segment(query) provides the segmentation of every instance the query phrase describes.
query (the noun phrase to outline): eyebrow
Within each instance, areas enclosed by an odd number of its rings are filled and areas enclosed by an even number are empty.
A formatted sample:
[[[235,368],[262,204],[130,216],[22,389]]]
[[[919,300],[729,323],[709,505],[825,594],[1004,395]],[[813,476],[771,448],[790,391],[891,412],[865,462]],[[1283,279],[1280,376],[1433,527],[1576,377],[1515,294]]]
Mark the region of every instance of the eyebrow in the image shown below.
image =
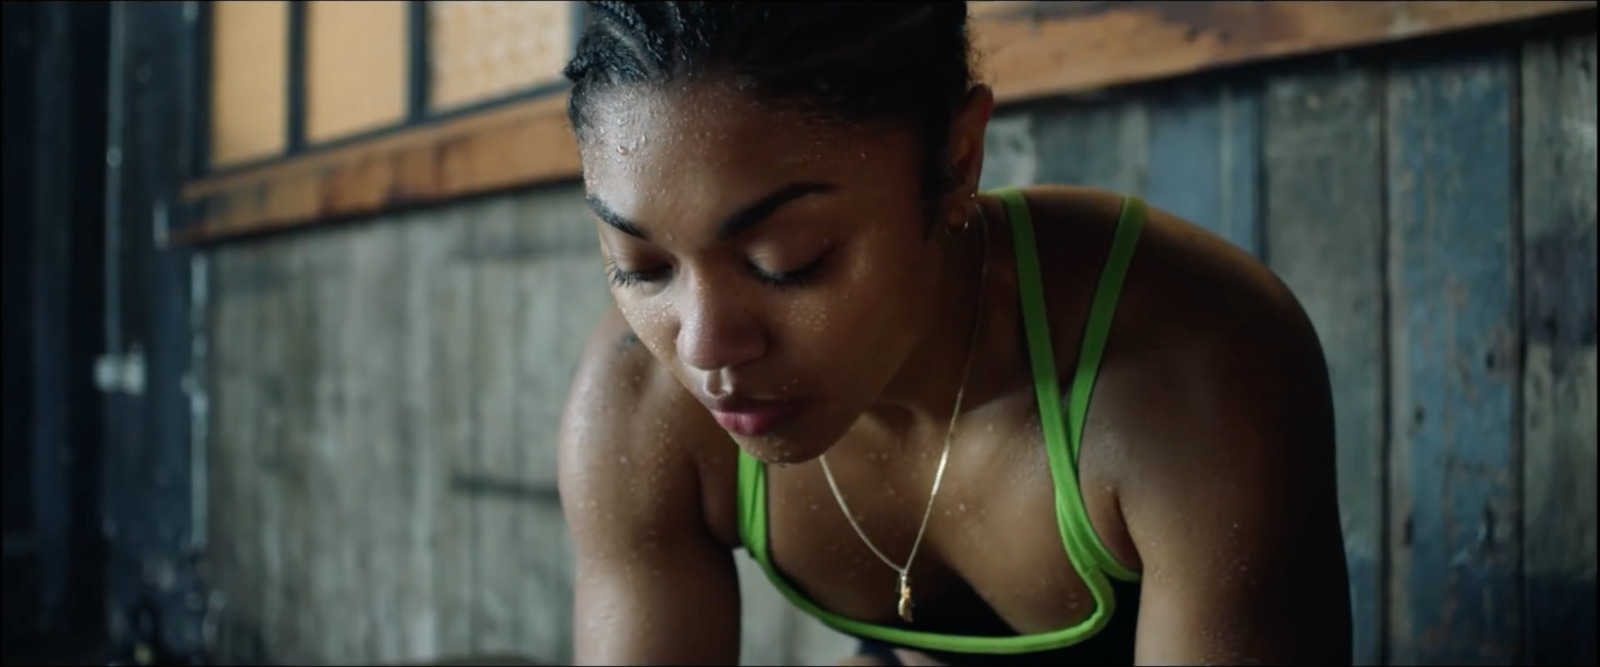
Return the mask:
[[[837,186],[832,183],[816,181],[790,183],[745,206],[726,218],[719,224],[716,239],[722,241],[748,230],[766,220],[779,209],[790,202],[811,194],[824,193],[836,190]],[[596,196],[591,194],[586,196],[586,202],[597,217],[617,230],[640,239],[649,240],[649,235],[639,223],[617,213]]]

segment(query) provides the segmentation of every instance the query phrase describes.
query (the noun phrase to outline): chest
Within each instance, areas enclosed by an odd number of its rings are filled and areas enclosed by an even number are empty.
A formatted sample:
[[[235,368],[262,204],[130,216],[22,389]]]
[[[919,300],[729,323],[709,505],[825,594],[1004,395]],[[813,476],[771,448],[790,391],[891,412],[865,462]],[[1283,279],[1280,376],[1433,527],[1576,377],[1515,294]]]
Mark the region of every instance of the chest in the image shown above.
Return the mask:
[[[879,625],[906,626],[897,616],[899,572],[916,547],[910,571],[915,630],[970,635],[1032,634],[1075,625],[1092,611],[1094,602],[1066,550],[1056,515],[1057,485],[1049,470],[1047,454],[1037,428],[1003,428],[979,422],[953,444],[943,480],[930,512],[928,503],[938,459],[936,446],[899,456],[866,443],[841,442],[828,461],[838,492],[829,486],[820,461],[766,469],[768,545],[773,564],[790,585],[820,607],[846,617]],[[1093,515],[1115,504],[1107,479],[1087,468],[1079,476]],[[711,515],[737,541],[734,471],[717,477],[727,503]],[[916,539],[926,512],[927,522],[920,545]],[[854,527],[846,517],[847,509],[855,519]]]

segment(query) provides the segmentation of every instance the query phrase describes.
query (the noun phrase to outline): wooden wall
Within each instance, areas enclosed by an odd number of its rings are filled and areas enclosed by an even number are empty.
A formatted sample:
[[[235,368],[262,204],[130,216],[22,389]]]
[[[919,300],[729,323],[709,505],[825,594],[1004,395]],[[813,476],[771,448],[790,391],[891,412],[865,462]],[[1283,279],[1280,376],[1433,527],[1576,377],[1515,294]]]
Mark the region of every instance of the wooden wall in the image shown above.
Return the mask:
[[[1329,362],[1338,419],[1339,473],[1359,663],[1594,662],[1596,523],[1595,34],[1586,35],[1326,59],[1010,109],[993,122],[985,185],[1070,182],[1128,191],[1204,225],[1266,260],[1294,290],[1316,324]],[[607,299],[577,188],[566,186],[224,247],[213,252],[209,578],[227,597],[220,650],[231,661],[392,661],[509,651],[556,662],[569,658],[571,557],[554,490],[556,420],[585,334]],[[793,613],[755,576],[747,578],[745,659],[756,662],[829,662],[850,644]]]
[[[570,559],[556,495],[553,436],[572,365],[607,296],[603,282],[590,280],[595,248],[573,192],[548,192],[495,200],[221,250],[214,259],[215,430],[212,485],[215,577],[231,600],[223,652],[237,659],[290,663],[382,661],[512,651],[560,661],[567,655],[565,609],[570,592]]]

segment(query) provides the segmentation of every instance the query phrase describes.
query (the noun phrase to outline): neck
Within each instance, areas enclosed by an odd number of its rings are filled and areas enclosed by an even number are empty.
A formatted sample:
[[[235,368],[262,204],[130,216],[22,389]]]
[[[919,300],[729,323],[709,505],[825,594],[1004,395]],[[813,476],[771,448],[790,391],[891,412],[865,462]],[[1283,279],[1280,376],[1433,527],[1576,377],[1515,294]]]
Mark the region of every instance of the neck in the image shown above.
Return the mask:
[[[925,335],[877,401],[865,414],[862,420],[899,433],[938,432],[940,444],[950,421],[958,392],[965,393],[960,409],[964,412],[984,403],[985,388],[995,385],[987,380],[1001,365],[986,362],[985,351],[995,349],[995,321],[997,258],[1004,253],[997,242],[1009,236],[998,233],[997,224],[1004,224],[997,211],[982,200],[983,220],[974,220],[966,231],[946,245],[944,270],[936,288],[951,298],[940,299],[930,313]]]

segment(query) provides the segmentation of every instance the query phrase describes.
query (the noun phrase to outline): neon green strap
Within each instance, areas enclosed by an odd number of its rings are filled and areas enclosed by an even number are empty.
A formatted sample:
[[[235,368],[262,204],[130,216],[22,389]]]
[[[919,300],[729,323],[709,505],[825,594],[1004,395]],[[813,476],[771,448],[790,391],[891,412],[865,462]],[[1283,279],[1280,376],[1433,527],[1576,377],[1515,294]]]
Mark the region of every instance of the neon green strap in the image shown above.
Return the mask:
[[[1086,325],[1069,397],[1068,416],[1069,420],[1071,476],[1076,480],[1076,464],[1080,457],[1087,412],[1109,335],[1121,289],[1145,220],[1145,204],[1140,198],[1125,197],[1110,251],[1098,283]],[[1080,496],[1074,504],[1081,521],[1073,526],[1086,533],[1086,538],[1100,566],[1111,576],[1126,581],[1137,581],[1140,575],[1124,565],[1111,554],[1092,527]],[[1051,354],[1048,335],[1038,344],[1029,332],[1030,355],[1037,354],[1040,347],[1045,355]],[[1036,367],[1036,382],[1057,384],[1053,373],[1047,378],[1040,378]],[[1039,297],[1042,306],[1042,288],[1038,288]],[[1050,404],[1059,408],[1058,400]],[[1062,488],[1058,478],[1058,489]]]
[[[1119,562],[1107,549],[1090,523],[1079,486],[1077,470],[1089,402],[1106,345],[1121,288],[1146,217],[1144,202],[1136,197],[1125,197],[1108,257],[1092,301],[1072,384],[1065,425],[1045,299],[1030,211],[1020,188],[1007,188],[994,192],[1003,201],[1012,224],[1022,313],[1043,433],[1056,491],[1056,510],[1064,544],[1070,554],[1088,553],[1103,572],[1124,581],[1138,581],[1138,574]]]
[[[741,449],[738,453],[738,504],[740,539],[777,589],[796,606],[841,632],[917,649],[974,654],[1014,654],[1044,651],[1079,643],[1105,627],[1115,610],[1115,599],[1105,575],[1136,582],[1138,575],[1115,560],[1092,528],[1079,489],[1076,466],[1088,404],[1108,336],[1116,301],[1143,223],[1145,206],[1138,198],[1126,197],[1109,257],[1093,300],[1068,407],[1069,430],[1064,422],[1030,212],[1020,190],[1009,188],[994,192],[1003,201],[1012,224],[1022,310],[1048,457],[1056,488],[1055,503],[1058,525],[1070,560],[1098,603],[1090,616],[1074,626],[1049,632],[1007,637],[943,635],[882,626],[847,618],[822,609],[796,591],[773,567],[769,553],[765,467]],[[1070,556],[1091,553],[1091,559]]]

